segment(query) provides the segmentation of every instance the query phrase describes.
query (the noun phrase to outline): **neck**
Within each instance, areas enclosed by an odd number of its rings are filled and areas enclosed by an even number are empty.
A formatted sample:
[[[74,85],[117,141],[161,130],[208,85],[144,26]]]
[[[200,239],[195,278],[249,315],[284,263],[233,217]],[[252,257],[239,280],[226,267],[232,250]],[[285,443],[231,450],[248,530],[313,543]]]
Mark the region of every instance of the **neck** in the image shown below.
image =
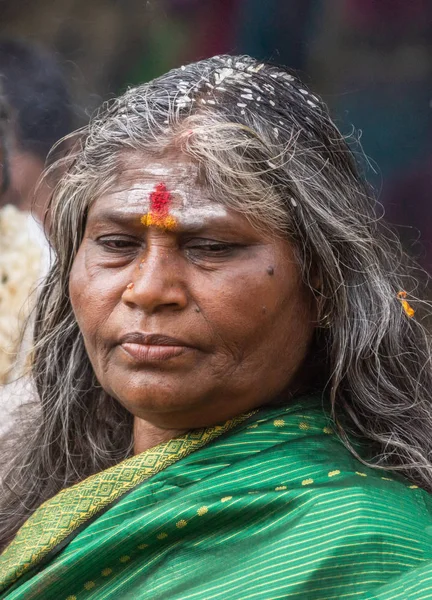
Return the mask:
[[[134,455],[139,454],[159,444],[174,438],[187,432],[187,429],[163,429],[152,424],[140,418],[135,417],[133,430],[134,436]]]

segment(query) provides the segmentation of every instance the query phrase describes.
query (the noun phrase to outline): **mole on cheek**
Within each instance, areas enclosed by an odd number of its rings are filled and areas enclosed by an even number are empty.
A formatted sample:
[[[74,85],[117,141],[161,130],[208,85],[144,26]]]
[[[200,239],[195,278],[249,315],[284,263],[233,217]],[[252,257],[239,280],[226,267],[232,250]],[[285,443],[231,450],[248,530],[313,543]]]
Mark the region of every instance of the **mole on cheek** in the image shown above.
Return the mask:
[[[275,275],[274,274],[274,268],[273,266],[269,266],[267,269],[267,274],[271,276]]]

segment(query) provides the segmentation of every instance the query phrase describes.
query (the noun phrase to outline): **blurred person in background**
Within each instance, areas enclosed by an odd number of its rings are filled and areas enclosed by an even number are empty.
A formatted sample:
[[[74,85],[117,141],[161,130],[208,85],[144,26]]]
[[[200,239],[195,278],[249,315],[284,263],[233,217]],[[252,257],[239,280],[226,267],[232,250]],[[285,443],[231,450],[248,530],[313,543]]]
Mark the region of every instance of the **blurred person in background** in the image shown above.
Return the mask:
[[[34,191],[49,152],[55,143],[71,131],[73,124],[73,117],[68,89],[64,73],[53,55],[40,46],[22,40],[10,38],[0,39],[0,79],[3,97],[9,108],[9,118],[11,129],[8,152],[8,161],[9,179],[7,188],[0,199],[1,205],[11,204],[20,210],[29,212],[31,207],[39,218],[43,210],[41,203],[32,207]]]
[[[9,203],[0,210],[0,384],[4,383],[15,361],[19,338],[23,327],[24,306],[27,302],[36,278],[41,272],[41,250],[40,245],[30,238],[28,230],[29,216]],[[9,195],[9,187],[11,183],[11,172],[9,160],[13,137],[9,108],[3,96],[0,96],[0,200]],[[6,388],[0,390],[1,400]],[[1,406],[3,416],[6,407]]]
[[[72,129],[73,116],[66,81],[59,65],[51,54],[39,46],[17,39],[0,39],[0,49],[1,139],[0,244],[0,386],[24,374],[28,343],[21,344],[25,321],[29,315],[33,304],[30,294],[49,267],[49,248],[42,225],[49,184],[45,183],[34,194],[48,154],[53,145]],[[5,415],[23,390],[22,384],[3,387],[0,392],[1,411],[3,425]]]

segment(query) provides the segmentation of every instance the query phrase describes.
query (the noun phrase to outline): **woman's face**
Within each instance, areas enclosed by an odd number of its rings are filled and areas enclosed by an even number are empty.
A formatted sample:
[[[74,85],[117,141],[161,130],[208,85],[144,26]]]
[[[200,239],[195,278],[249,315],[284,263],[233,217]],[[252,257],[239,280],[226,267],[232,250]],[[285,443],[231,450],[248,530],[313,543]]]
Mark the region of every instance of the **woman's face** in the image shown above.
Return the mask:
[[[304,359],[313,333],[314,307],[310,293],[303,285],[293,249],[287,241],[272,238],[250,225],[245,217],[230,210],[210,197],[204,188],[198,184],[197,168],[181,156],[170,156],[158,161],[147,161],[137,154],[124,157],[122,172],[115,187],[94,201],[89,212],[85,234],[70,275],[71,302],[93,367],[101,386],[131,413],[160,427],[189,428],[215,424],[268,402],[290,386]]]

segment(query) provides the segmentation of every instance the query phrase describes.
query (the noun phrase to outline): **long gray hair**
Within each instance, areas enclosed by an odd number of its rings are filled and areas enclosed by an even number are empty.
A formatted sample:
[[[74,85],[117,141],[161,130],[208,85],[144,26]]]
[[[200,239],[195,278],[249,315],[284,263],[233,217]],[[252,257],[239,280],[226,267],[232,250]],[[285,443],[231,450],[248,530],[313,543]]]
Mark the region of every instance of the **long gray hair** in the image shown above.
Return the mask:
[[[70,270],[83,236],[89,205],[116,180],[124,152],[137,152],[156,157],[173,148],[195,160],[212,196],[278,236],[288,236],[297,251],[306,285],[315,294],[321,326],[317,328],[312,358],[324,366],[326,388],[341,438],[354,455],[353,438],[366,439],[368,452],[360,459],[375,467],[396,470],[416,484],[432,491],[432,421],[430,395],[432,379],[429,338],[421,317],[425,303],[414,300],[416,318],[408,317],[397,295],[403,289],[412,297],[417,290],[415,282],[404,274],[401,249],[393,237],[383,233],[371,193],[359,173],[351,150],[330,118],[324,103],[287,70],[246,57],[219,56],[183,67],[129,91],[103,107],[87,127],[78,133],[73,150],[60,167],[65,170],[52,196],[49,235],[57,257],[38,299],[32,373],[38,393],[39,408],[21,438],[12,444],[12,458],[4,482],[0,539],[4,544],[39,504],[64,488],[129,456],[132,448],[132,415],[105,393],[94,376],[67,292]]]

